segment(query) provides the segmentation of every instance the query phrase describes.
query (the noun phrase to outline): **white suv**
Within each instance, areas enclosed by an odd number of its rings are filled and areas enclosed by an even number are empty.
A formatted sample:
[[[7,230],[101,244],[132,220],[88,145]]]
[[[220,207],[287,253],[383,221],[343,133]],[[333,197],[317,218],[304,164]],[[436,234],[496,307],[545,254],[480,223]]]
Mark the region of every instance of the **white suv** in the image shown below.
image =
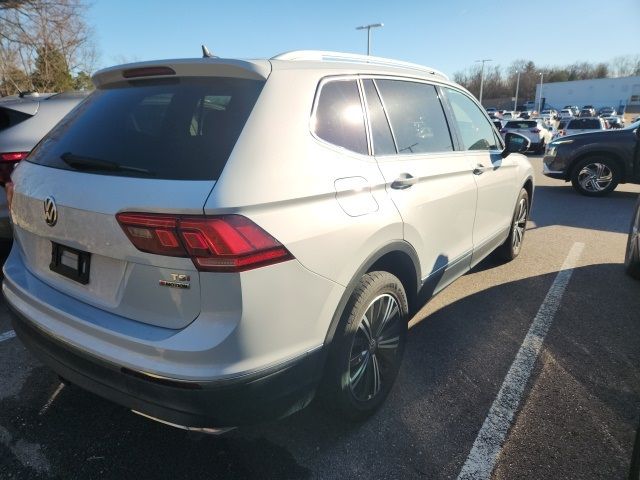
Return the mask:
[[[523,136],[509,134],[506,147],[481,106],[468,92],[433,69],[384,59],[326,52],[292,52],[268,60],[196,59],[139,63],[104,69],[92,77],[97,89],[38,145],[13,174],[15,189],[11,208],[16,243],[4,267],[3,291],[14,316],[14,328],[25,344],[63,378],[146,416],[179,427],[211,431],[284,416],[305,406],[319,389],[327,401],[350,418],[365,418],[381,404],[393,385],[403,352],[410,312],[495,250],[507,261],[520,253],[533,191],[533,170],[522,152],[530,145]]]

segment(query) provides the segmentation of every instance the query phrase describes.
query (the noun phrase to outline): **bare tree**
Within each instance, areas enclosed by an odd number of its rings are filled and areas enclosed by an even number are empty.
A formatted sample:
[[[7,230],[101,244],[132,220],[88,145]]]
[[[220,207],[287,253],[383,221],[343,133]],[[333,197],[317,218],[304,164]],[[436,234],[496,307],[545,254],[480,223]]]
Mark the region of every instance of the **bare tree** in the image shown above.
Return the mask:
[[[18,71],[22,71],[29,80],[28,89],[57,90],[71,88],[71,80],[66,80],[70,73],[86,72],[91,73],[94,67],[96,58],[91,31],[85,20],[87,5],[84,0],[10,0],[0,2],[0,57],[4,90],[8,90],[10,86],[20,87],[15,78]]]

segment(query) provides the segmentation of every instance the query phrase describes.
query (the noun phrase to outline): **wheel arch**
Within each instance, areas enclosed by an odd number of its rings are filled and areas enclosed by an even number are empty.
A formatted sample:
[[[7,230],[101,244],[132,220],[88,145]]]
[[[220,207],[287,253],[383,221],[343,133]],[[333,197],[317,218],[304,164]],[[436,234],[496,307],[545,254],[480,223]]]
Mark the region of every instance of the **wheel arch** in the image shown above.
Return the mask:
[[[578,163],[590,157],[605,157],[614,161],[620,174],[620,183],[624,183],[628,175],[626,165],[621,156],[616,152],[609,150],[599,150],[595,150],[582,152],[573,159],[567,171],[567,180],[570,180]]]
[[[418,291],[421,285],[421,272],[417,252],[407,241],[396,241],[385,246],[368,257],[358,269],[347,286],[339,302],[328,329],[324,344],[326,346],[331,344],[340,321],[351,296],[363,275],[373,271],[386,271],[398,277],[404,287],[409,303],[410,312],[414,311],[418,297]]]

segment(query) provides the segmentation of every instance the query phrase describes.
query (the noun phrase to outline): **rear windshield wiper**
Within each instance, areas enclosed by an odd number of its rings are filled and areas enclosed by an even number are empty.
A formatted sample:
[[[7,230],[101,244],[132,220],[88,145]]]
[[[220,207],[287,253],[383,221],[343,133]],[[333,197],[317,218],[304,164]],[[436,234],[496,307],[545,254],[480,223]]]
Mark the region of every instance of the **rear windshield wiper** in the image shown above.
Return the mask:
[[[76,155],[70,152],[66,152],[59,157],[68,165],[78,170],[91,171],[124,171],[140,173],[151,176],[155,176],[155,173],[147,169],[123,165],[118,164],[118,163],[80,155]]]

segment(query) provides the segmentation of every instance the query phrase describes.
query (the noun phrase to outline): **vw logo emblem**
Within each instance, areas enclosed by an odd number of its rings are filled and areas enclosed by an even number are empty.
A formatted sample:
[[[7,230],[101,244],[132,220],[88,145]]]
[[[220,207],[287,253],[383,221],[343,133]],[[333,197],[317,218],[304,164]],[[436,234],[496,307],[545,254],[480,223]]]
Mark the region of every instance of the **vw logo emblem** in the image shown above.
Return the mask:
[[[58,215],[57,214],[57,209],[55,201],[53,197],[49,196],[44,201],[44,215],[46,223],[51,227],[55,226],[57,222]]]

